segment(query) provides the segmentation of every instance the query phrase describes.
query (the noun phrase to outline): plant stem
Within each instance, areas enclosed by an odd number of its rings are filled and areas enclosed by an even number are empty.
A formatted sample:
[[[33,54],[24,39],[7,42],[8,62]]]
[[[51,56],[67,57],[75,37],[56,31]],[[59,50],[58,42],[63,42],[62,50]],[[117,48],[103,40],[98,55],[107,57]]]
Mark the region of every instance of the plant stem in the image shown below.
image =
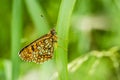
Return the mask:
[[[11,80],[17,80],[19,75],[19,66],[20,62],[19,64],[18,54],[20,47],[20,42],[22,30],[22,0],[13,0],[12,12],[12,16],[11,31],[11,51],[12,65],[12,76]]]
[[[42,35],[48,32],[49,30],[49,25],[43,11],[41,6],[35,1],[37,0],[25,0],[26,5],[29,13],[37,30],[40,35]],[[41,18],[41,16],[42,16],[42,17]]]
[[[58,47],[56,51],[56,64],[58,69],[59,79],[60,80],[68,80],[68,76],[67,65],[67,50],[64,49],[67,49],[68,43],[68,39],[69,27],[71,15],[75,4],[76,0],[62,0],[60,7],[58,18],[57,25],[58,40],[58,46],[62,46],[60,47]]]

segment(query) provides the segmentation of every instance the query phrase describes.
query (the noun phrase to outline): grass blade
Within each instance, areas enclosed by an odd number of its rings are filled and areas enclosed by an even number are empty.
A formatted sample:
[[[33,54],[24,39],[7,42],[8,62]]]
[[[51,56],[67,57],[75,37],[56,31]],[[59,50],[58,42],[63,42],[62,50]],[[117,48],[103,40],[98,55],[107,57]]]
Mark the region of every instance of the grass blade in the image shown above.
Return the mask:
[[[32,19],[34,24],[40,35],[42,35],[48,32],[49,24],[48,24],[43,11],[41,6],[38,4],[36,0],[25,0],[25,2],[27,6],[28,11]],[[44,17],[41,17],[42,16]]]
[[[67,51],[64,49],[67,49],[68,41],[68,36],[69,28],[70,20],[73,8],[76,0],[62,0],[60,7],[60,9],[58,17],[57,25],[58,39],[58,46],[62,46],[60,47],[58,47],[56,51],[56,62],[58,70],[59,78],[59,80],[68,80],[68,76],[67,65]]]
[[[13,5],[12,9],[13,9],[12,13],[12,17],[11,30],[11,51],[12,65],[12,79],[10,80],[17,80],[19,75],[19,65],[18,54],[20,47],[20,42],[22,30],[22,0],[13,0]]]

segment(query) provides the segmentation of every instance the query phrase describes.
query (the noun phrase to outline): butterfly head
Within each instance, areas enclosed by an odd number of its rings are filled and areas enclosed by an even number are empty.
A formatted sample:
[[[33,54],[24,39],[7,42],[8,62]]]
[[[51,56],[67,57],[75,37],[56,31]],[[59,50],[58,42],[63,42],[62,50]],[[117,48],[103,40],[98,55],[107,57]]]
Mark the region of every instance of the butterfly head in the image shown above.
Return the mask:
[[[55,29],[53,29],[49,32],[53,35],[56,35],[56,33]]]
[[[57,42],[57,35],[56,37],[57,31],[56,33],[55,29],[52,29],[49,33],[50,37],[51,36],[53,40],[53,42]]]

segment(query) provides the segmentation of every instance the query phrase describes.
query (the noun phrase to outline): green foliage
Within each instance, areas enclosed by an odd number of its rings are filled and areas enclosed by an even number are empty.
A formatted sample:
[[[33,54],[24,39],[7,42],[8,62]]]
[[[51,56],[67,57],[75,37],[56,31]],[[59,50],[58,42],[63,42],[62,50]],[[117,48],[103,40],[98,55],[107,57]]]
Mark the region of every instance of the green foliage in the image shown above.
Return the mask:
[[[86,80],[118,80],[120,79],[119,75],[120,76],[119,68],[120,66],[119,67],[120,62],[118,62],[120,58],[119,59],[120,55],[118,52],[118,48],[116,47],[113,48],[108,51],[93,51],[89,53],[74,60],[68,65],[69,69],[69,80],[81,80],[79,79]]]
[[[20,0],[13,0],[13,4],[12,9],[13,9],[12,13],[12,17],[11,30],[11,52],[12,66],[12,71],[11,75],[12,73],[12,78],[8,80],[16,80],[17,79],[19,75],[19,69],[20,71],[19,66],[20,65],[19,62],[18,54],[17,53],[19,52],[20,46],[20,42],[22,31],[22,1]]]
[[[119,21],[120,17],[120,12],[119,1],[115,0],[0,0],[0,38],[0,80],[24,80],[22,79],[28,80],[32,79],[41,80],[94,80],[120,80],[120,54],[119,50],[120,44],[120,25]],[[49,32],[52,28],[56,28],[58,39],[57,48],[55,45],[55,50],[54,54],[53,59],[49,60],[49,61],[42,64],[38,64],[30,63],[19,60],[18,53],[22,47],[28,44],[32,41]]]
[[[62,0],[60,7],[58,18],[57,25],[58,39],[58,46],[56,53],[56,62],[58,70],[59,76],[59,80],[68,80],[68,76],[67,65],[67,55],[68,41],[69,25],[70,27],[69,23],[70,25],[70,19],[72,12],[73,9],[75,4],[76,0]],[[58,47],[61,46],[65,46],[62,48],[63,47]]]

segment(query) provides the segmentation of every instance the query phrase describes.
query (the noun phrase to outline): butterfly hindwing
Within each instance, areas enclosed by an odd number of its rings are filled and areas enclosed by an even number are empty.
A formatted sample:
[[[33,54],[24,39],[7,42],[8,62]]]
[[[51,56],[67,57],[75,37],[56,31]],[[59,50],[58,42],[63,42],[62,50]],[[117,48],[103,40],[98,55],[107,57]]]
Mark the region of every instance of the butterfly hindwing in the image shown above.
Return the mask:
[[[19,55],[21,58],[22,59],[26,61],[32,62],[39,63],[46,61],[49,59],[51,59],[53,55],[54,49],[54,43],[57,42],[57,38],[55,34],[55,30],[54,29],[52,30],[47,34],[38,39],[34,41],[30,44],[24,48],[20,51]]]

